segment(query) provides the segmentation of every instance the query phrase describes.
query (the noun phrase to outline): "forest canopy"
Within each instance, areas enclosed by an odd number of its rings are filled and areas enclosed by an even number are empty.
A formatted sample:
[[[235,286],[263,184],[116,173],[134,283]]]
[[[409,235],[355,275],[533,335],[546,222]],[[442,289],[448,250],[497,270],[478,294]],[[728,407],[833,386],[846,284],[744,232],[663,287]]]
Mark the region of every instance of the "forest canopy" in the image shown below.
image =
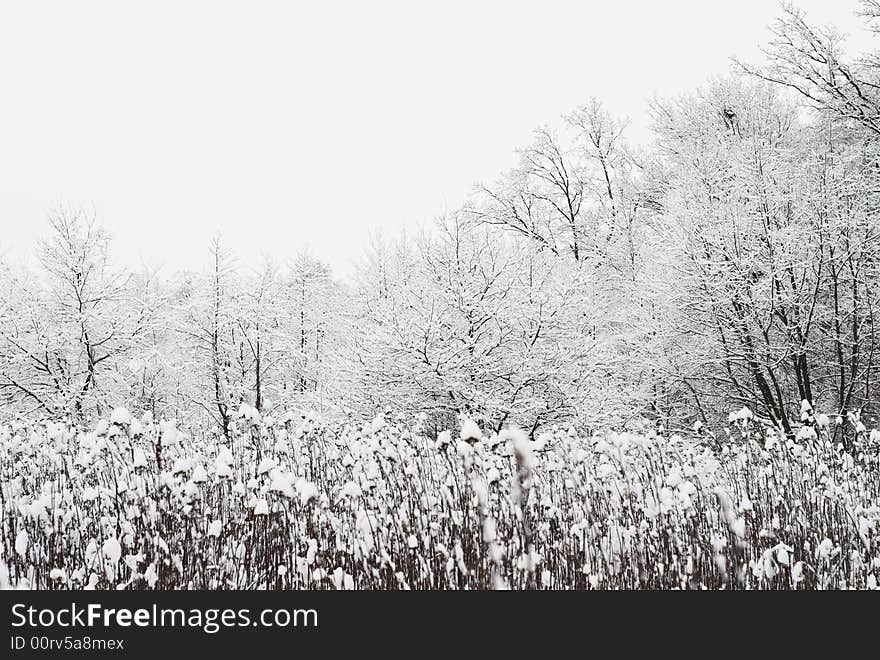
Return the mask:
[[[878,395],[878,183],[880,179],[880,57],[877,53],[849,54],[837,32],[812,25],[795,7],[784,7],[760,63],[733,61],[731,71],[686,95],[650,102],[652,138],[642,145],[630,141],[626,122],[593,99],[537,130],[504,173],[479,185],[460,208],[406,235],[378,237],[366,247],[355,276],[342,282],[319,259],[292,246],[290,261],[245,267],[219,237],[209,244],[210,268],[167,276],[122,267],[112,259],[112,240],[95,216],[64,207],[53,212],[33,270],[4,266],[0,275],[0,401],[6,412],[93,420],[120,404],[161,417],[199,417],[228,435],[231,420],[243,410],[370,418],[379,410],[423,417],[437,431],[462,414],[493,430],[512,422],[531,432],[554,425],[622,427],[656,423],[670,429],[714,424],[744,406],[760,419],[792,435],[806,409],[857,420],[874,414]],[[861,2],[866,30],[880,31],[880,1]]]

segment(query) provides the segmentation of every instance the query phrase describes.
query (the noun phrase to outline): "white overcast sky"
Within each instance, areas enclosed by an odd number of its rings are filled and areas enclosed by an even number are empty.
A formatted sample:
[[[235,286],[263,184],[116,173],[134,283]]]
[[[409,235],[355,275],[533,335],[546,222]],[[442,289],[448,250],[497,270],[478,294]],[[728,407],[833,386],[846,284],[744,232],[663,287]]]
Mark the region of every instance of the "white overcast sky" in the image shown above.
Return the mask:
[[[344,274],[370,229],[393,231],[459,206],[476,180],[488,181],[514,163],[513,149],[529,142],[531,130],[594,96],[642,126],[646,99],[654,94],[681,93],[726,70],[732,53],[753,60],[779,5],[768,0],[650,0],[329,2],[187,0],[142,2],[9,0],[0,8],[0,253],[14,262],[33,252],[35,239],[45,233],[46,212],[59,205],[86,207],[113,233],[116,259],[135,266],[144,261],[168,271],[205,265],[209,238],[218,230],[244,263],[256,263],[263,253],[282,258],[305,247]],[[859,33],[855,1],[803,0],[798,3],[814,21],[834,23],[845,32]]]

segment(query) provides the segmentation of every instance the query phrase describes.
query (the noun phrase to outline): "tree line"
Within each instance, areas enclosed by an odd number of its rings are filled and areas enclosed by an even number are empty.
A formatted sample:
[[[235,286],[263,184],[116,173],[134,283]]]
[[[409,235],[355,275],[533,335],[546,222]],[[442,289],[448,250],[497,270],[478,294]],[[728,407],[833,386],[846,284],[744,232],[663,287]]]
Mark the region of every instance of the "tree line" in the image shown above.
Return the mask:
[[[814,408],[855,422],[874,413],[878,392],[878,183],[880,179],[880,58],[875,54],[850,55],[835,30],[813,26],[795,7],[785,6],[759,64],[734,61],[733,70],[688,94],[650,102],[652,138],[643,145],[628,140],[627,124],[594,99],[537,131],[509,170],[477,188],[461,208],[414,232],[371,240],[353,277],[341,282],[322,261],[302,252],[281,265],[268,260],[255,269],[240,266],[218,238],[209,245],[209,267],[168,277],[119,267],[110,259],[111,239],[95,220],[73,209],[54,212],[32,272],[5,266],[0,277],[0,394],[4,410],[50,417],[94,417],[121,401],[159,416],[200,415],[225,435],[240,414],[316,411],[335,416],[373,416],[378,410],[420,416],[439,431],[462,413],[495,429],[514,422],[532,431],[557,423],[586,428],[654,422],[673,428],[718,422],[733,407],[744,407],[790,435]],[[859,6],[868,31],[880,31],[880,1],[867,0]]]

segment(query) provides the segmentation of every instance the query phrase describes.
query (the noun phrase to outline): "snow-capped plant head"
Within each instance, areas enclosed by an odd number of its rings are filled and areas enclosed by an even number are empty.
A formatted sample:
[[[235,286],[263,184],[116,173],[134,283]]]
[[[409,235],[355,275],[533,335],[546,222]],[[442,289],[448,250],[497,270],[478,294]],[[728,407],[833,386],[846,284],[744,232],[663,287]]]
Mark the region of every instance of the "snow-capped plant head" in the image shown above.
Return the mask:
[[[464,441],[474,443],[480,441],[482,438],[482,432],[477,424],[468,416],[461,416],[460,439]]]

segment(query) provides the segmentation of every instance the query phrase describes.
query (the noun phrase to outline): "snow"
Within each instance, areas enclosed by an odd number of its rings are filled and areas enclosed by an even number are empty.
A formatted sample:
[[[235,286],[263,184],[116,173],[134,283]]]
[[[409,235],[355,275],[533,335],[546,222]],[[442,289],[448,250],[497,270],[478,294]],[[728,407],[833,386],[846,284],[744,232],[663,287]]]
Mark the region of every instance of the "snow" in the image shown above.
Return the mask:
[[[536,460],[530,440],[522,430],[517,427],[509,427],[502,432],[502,437],[508,441],[516,457],[519,464],[526,469],[530,469],[534,468],[536,464]]]
[[[192,468],[192,459],[182,457],[176,460],[174,464],[172,469],[172,473],[175,474],[189,472]]]
[[[823,441],[805,449],[788,437],[772,453],[762,450],[762,434],[735,436],[720,451],[694,441],[687,431],[676,434],[598,431],[586,438],[563,429],[541,432],[534,441],[513,425],[475,443],[446,434],[453,446],[440,452],[420,425],[389,415],[379,434],[364,434],[362,424],[314,426],[306,430],[237,428],[228,439],[217,433],[192,434],[176,447],[160,447],[160,462],[151,459],[158,428],[137,439],[125,438],[66,479],[57,445],[44,437],[64,438],[74,452],[91,451],[93,435],[40,425],[36,434],[5,435],[0,426],[0,450],[17,460],[35,447],[40,464],[53,469],[8,483],[7,523],[16,565],[27,567],[29,580],[41,587],[87,588],[93,574],[96,588],[244,587],[234,570],[261,550],[248,538],[283,538],[286,572],[278,570],[281,556],[260,570],[287,588],[367,588],[389,578],[394,588],[421,588],[454,582],[468,588],[544,586],[565,588],[568,568],[553,548],[575,552],[586,583],[614,589],[621,571],[631,569],[633,553],[660,559],[665,551],[653,531],[660,530],[674,539],[683,571],[694,580],[744,579],[746,588],[809,586],[875,585],[880,566],[869,553],[878,527],[873,512],[861,498],[875,478],[860,461],[827,442],[827,433],[812,425]],[[828,507],[804,511],[812,526],[830,535],[808,540],[773,508],[786,491],[815,502],[831,498],[852,509],[848,525],[827,524]],[[46,537],[61,526],[76,554],[45,557]],[[212,571],[202,579],[179,554],[183,542],[210,559]],[[520,539],[525,514],[536,532],[531,550],[523,547]],[[400,572],[403,566],[435,566],[439,574]],[[858,570],[847,576],[836,574],[841,555]],[[76,506],[94,516],[89,526],[77,527]],[[459,553],[457,543],[464,532],[477,544]],[[796,492],[779,482],[789,474],[797,475]],[[174,523],[157,529],[149,524],[160,516]],[[384,578],[363,567],[388,566]],[[489,575],[475,571],[475,561],[485,562]],[[745,578],[736,578],[732,566],[745,566]],[[235,476],[228,482],[217,477],[221,470]],[[698,549],[709,548],[709,556],[700,560]],[[666,575],[675,567],[662,566],[657,575]],[[858,532],[840,537],[840,528]],[[21,575],[10,569],[17,586]]]
[[[149,588],[153,589],[158,581],[158,572],[157,574],[155,563],[151,563],[147,568],[144,574],[144,577],[148,584]]]
[[[333,572],[332,576],[334,584],[337,590],[354,590],[354,579],[352,575],[348,573],[346,573],[342,567],[337,567]]]
[[[262,417],[259,411],[255,408],[245,403],[242,403],[238,411],[238,416],[250,424],[258,424],[262,421]]]
[[[296,484],[297,491],[299,492],[301,503],[304,505],[315,499],[317,499],[319,495],[319,491],[316,485],[311,482],[303,480],[299,480]]]
[[[111,412],[110,423],[112,424],[129,426],[132,421],[131,415],[127,409],[123,407],[117,407]]]
[[[793,551],[793,548],[780,543],[774,548],[776,552],[776,560],[781,564],[786,566],[790,565],[790,557],[789,553]]]
[[[742,422],[746,422],[754,418],[751,410],[747,406],[743,406],[739,411],[730,413],[729,417],[729,421],[732,422],[738,421]]]
[[[28,533],[23,529],[18,532],[15,541],[15,551],[20,557],[25,558],[26,553],[28,548],[29,538]]]
[[[120,560],[122,550],[119,541],[114,537],[109,537],[102,545],[102,554],[108,561],[114,564]]]
[[[441,451],[450,444],[452,439],[450,431],[444,430],[438,434],[435,444],[436,448]]]
[[[234,456],[227,446],[220,446],[215,462],[215,475],[219,478],[230,478],[233,474],[232,466],[234,463]]]
[[[137,468],[147,468],[147,462],[145,453],[141,447],[136,447],[133,452],[132,467]]]
[[[342,496],[353,498],[359,497],[364,493],[360,487],[356,482],[352,481],[347,481],[343,487],[342,492]]]
[[[208,478],[208,474],[203,465],[199,464],[193,469],[191,480],[194,483],[199,484],[207,482]]]
[[[466,441],[478,441],[482,439],[482,433],[479,427],[472,419],[466,417],[462,420],[460,434],[460,439]]]
[[[370,426],[369,433],[374,434],[379,433],[382,429],[386,427],[386,421],[382,415],[377,415],[373,420]]]
[[[232,469],[229,464],[224,461],[219,460],[219,457],[215,463],[215,474],[217,478],[231,478],[233,474]]]

